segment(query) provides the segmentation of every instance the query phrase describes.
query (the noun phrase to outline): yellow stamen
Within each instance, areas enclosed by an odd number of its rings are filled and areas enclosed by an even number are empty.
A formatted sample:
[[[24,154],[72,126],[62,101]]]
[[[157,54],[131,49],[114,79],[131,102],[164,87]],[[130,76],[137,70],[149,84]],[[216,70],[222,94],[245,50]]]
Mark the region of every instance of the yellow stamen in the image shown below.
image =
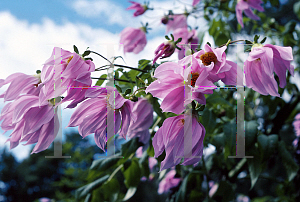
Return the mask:
[[[213,52],[206,52],[206,53],[200,56],[200,60],[202,60],[202,63],[206,66],[210,65],[212,61],[213,62],[215,63],[217,62],[217,58]]]
[[[71,60],[72,60],[73,56],[72,56],[68,58],[67,63],[68,65]]]
[[[191,76],[191,86],[195,87],[195,83],[199,76],[199,73],[195,72],[196,73],[192,73]]]

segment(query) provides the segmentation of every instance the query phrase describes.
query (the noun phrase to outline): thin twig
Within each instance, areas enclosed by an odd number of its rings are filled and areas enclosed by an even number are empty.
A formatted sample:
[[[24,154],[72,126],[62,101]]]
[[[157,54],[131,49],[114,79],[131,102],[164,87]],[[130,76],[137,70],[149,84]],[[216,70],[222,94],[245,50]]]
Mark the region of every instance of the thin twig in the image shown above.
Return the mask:
[[[121,79],[117,79],[115,78],[114,80],[124,82],[131,83],[135,83],[137,82],[125,80]],[[91,77],[91,79],[105,80],[109,80],[110,79],[103,78],[99,78]]]

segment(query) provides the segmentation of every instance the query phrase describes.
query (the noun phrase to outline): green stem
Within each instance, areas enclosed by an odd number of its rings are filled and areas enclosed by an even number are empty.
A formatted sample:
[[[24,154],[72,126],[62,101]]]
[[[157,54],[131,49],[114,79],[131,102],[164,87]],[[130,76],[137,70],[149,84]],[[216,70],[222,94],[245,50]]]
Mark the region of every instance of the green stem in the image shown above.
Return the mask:
[[[147,73],[147,71],[140,69],[136,68],[123,65],[115,64],[113,65],[119,67],[127,68],[138,71],[145,73]]]
[[[131,83],[135,83],[137,82],[131,81],[120,79],[114,79],[114,80],[124,82]],[[109,80],[110,79],[103,78],[99,78],[91,77],[91,79],[105,80]]]
[[[152,134],[154,131],[154,129],[158,124],[161,120],[161,117],[158,117],[156,121],[152,127],[151,130],[150,134]]]
[[[235,41],[230,41],[228,44],[228,42],[218,47],[220,48],[224,46],[226,46],[230,44],[232,44],[237,42],[246,41],[244,40],[233,40]]]
[[[95,54],[101,57],[107,61],[112,65],[113,65],[109,60],[100,54],[96,52],[92,51],[90,51],[90,52]]]
[[[132,96],[135,95],[136,92],[142,89],[146,89],[148,87],[142,87],[138,89],[133,92]]]
[[[107,181],[108,183],[116,174],[123,166],[123,164],[122,164],[118,166],[110,176]]]

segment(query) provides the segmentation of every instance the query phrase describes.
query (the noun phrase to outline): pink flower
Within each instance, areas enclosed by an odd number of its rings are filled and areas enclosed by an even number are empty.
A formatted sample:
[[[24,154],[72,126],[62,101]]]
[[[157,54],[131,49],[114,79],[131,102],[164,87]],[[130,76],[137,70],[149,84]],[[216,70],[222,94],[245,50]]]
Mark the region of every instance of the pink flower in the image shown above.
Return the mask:
[[[10,141],[10,149],[16,147],[20,142],[27,141],[25,145],[37,143],[33,149],[32,153],[37,153],[46,149],[47,149],[54,140],[57,134],[59,127],[59,122],[56,111],[58,109],[54,107],[54,99],[45,105],[39,106],[39,100],[38,96],[32,95],[24,95],[19,97],[14,101],[12,103],[8,103],[3,109],[1,113],[0,120],[3,120],[1,127],[5,131],[13,129],[13,131],[10,136],[11,137],[6,141]]]
[[[194,30],[188,31],[188,29],[184,27],[185,28],[179,28],[174,31],[173,36],[174,34],[174,39],[175,41],[180,38],[182,38],[182,41],[177,45],[180,45],[181,50],[176,49],[176,50],[178,53],[178,58],[179,60],[184,58],[185,56],[185,51],[187,46],[185,45],[190,44],[192,50],[195,51],[198,46],[198,39],[196,30]]]
[[[107,139],[106,134],[111,132],[115,134],[118,132],[122,122],[122,126],[120,130],[119,135],[126,139],[126,135],[128,131],[128,127],[131,119],[135,120],[136,118],[132,111],[132,102],[123,98],[113,87],[105,87],[107,88],[95,89],[87,89],[86,97],[91,98],[86,100],[80,104],[72,115],[69,123],[67,127],[72,127],[79,126],[78,130],[80,134],[83,138],[90,134],[95,133],[94,138],[96,143],[98,147],[105,151],[105,147]],[[107,119],[108,114],[114,114],[114,131],[106,131],[107,126],[106,121],[112,121]]]
[[[192,6],[194,7],[195,6],[201,1],[199,0],[193,0]]]
[[[209,196],[211,197],[215,194],[218,188],[219,184],[217,183],[215,184],[214,182],[211,187],[210,185]]]
[[[155,58],[154,56],[153,65],[159,57],[161,59],[169,57],[175,52],[175,43],[170,41],[162,43],[158,46],[154,53],[155,53]]]
[[[51,202],[51,199],[44,197],[42,198],[41,199],[40,197],[39,202]]]
[[[166,18],[168,19],[167,22],[166,33],[168,33],[170,31],[175,30],[179,28],[185,28],[189,27],[187,25],[187,17],[184,15],[170,15]]]
[[[138,3],[133,1],[128,1],[134,5],[131,5],[131,6],[126,9],[128,10],[132,9],[137,11],[134,12],[134,15],[135,17],[141,15],[148,9],[146,5],[142,5]]]
[[[146,34],[144,33],[146,33],[145,29],[141,28],[135,28],[127,27],[120,33],[121,35],[120,44],[123,44],[124,48],[124,53],[127,52],[132,52],[136,54],[137,54],[143,50],[147,43]]]
[[[260,20],[260,18],[254,14],[251,8],[257,9],[259,11],[263,12],[264,10],[262,6],[260,4],[264,3],[260,0],[238,0],[238,2],[235,9],[236,9],[236,15],[238,23],[243,27],[244,27],[243,21],[243,17],[242,15],[243,11],[244,11],[246,15],[250,18],[254,20]]]
[[[192,145],[185,149],[190,153],[191,151],[193,156],[202,156],[203,152],[203,142],[205,134],[205,128],[198,122],[196,117],[192,116],[184,115],[178,115],[180,116],[170,117],[165,120],[163,124],[158,130],[155,135],[152,142],[154,149],[156,158],[161,155],[165,149],[166,154],[165,159],[161,162],[161,166],[160,171],[170,168],[180,163],[181,159],[180,157],[183,157],[184,153],[184,136],[185,138],[187,133],[192,135]],[[185,158],[182,165],[189,165],[197,163],[200,160],[197,158]],[[185,135],[184,132],[184,125],[188,128]]]
[[[42,88],[39,96],[40,98],[40,104],[46,103],[48,99],[54,98],[60,96],[65,92],[71,87],[84,87],[91,86],[92,81],[90,76],[91,72],[95,71],[95,66],[93,62],[89,60],[85,60],[80,57],[77,53],[72,53],[57,47],[55,47],[52,53],[52,55],[45,63],[41,73]],[[70,95],[63,102],[69,99]],[[70,90],[67,92],[70,93]],[[77,99],[73,97],[73,99]]]
[[[294,67],[290,64],[293,60],[292,49],[291,47],[282,47],[274,45],[268,44],[267,45],[255,44],[252,48],[248,58],[244,63],[245,67],[245,78],[246,86],[258,92],[263,95],[270,95],[279,97],[278,90],[278,85],[274,77],[274,72],[278,75],[280,84],[279,86],[282,88],[286,85],[286,70],[289,70],[292,76],[294,72]]]
[[[184,110],[186,105],[192,102],[192,100],[195,100],[201,104],[205,104],[206,102],[204,94],[212,94],[215,87],[212,82],[207,79],[208,75],[207,71],[199,66],[195,58],[190,58],[194,61],[193,64],[187,67],[173,62],[168,62],[164,63],[157,67],[155,71],[154,76],[157,80],[151,83],[147,88],[145,92],[147,93],[150,92],[154,96],[163,99],[161,106],[161,109],[165,112],[172,112],[178,114],[182,113]]]
[[[133,107],[132,112],[137,118],[138,119],[134,122],[135,121],[131,120],[128,130],[127,136],[130,138],[139,137],[139,141],[145,144],[150,141],[150,137],[149,128],[153,123],[153,108],[151,104],[149,103],[147,99],[143,98],[139,98],[137,102],[133,102]]]
[[[175,178],[176,172],[175,170],[170,170],[172,171],[169,171],[159,184],[159,186],[158,193],[161,194],[165,192],[168,192],[171,188],[175,187],[180,183],[181,179],[179,178]]]
[[[40,78],[40,74],[34,75],[28,75],[21,73],[14,73],[6,78],[5,80],[1,79],[0,82],[0,88],[4,85],[10,83],[9,87],[8,88],[4,93],[0,95],[0,98],[4,98],[4,101],[11,101],[15,99],[20,95],[22,94],[26,94],[39,95],[39,90],[40,92],[41,85],[37,85],[41,82]]]
[[[295,130],[297,138],[298,137],[300,137],[300,113],[298,113],[295,117],[295,119],[293,123],[294,129]]]

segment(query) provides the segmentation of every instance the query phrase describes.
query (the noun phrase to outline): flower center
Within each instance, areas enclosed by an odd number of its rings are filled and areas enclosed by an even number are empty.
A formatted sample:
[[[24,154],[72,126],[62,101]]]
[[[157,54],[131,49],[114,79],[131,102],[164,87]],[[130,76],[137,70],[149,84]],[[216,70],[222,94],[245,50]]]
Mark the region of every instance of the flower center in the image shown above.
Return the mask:
[[[184,125],[185,121],[184,119],[181,119],[182,124]]]
[[[195,72],[196,73],[192,73],[191,76],[191,86],[194,87],[195,87],[196,80],[198,79],[199,75],[199,73]]]
[[[202,63],[206,66],[210,65],[212,61],[213,62],[216,63],[217,59],[217,58],[213,52],[206,52],[206,53],[200,56],[200,60],[202,60]]]
[[[67,63],[68,65],[71,60],[72,60],[73,56],[72,56],[68,58]]]

